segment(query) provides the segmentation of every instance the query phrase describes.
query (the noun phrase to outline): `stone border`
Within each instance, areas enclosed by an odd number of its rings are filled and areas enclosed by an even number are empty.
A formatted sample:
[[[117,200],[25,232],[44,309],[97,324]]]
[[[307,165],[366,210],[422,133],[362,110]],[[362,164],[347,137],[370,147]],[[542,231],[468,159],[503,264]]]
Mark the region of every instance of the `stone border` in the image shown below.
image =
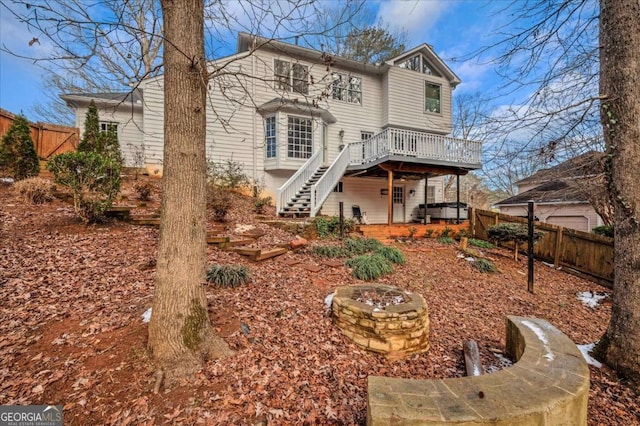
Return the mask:
[[[414,380],[372,376],[368,377],[368,401],[367,426],[393,425],[438,425],[445,424],[468,425],[587,425],[587,404],[589,388],[589,369],[576,345],[566,336],[546,321],[541,319],[508,316],[506,329],[507,351],[518,361],[513,366],[492,374],[439,380]]]

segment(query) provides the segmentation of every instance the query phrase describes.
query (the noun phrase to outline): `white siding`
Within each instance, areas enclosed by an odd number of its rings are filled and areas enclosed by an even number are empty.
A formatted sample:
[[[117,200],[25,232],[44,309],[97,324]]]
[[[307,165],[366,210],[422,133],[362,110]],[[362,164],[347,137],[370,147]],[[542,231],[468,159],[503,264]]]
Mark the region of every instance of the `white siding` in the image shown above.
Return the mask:
[[[98,107],[99,120],[101,121],[117,123],[117,127],[118,139],[123,157],[125,166],[132,167],[139,167],[143,166],[144,153],[143,136],[143,116],[142,111],[139,107],[134,109],[130,106],[122,105],[118,107]],[[84,130],[84,123],[88,109],[88,107],[78,107],[76,111],[76,126],[80,129],[81,135]]]
[[[452,110],[451,96],[452,88],[446,79],[392,66],[389,70],[388,85],[388,100],[387,104],[388,112],[388,126],[408,127],[414,129],[422,129],[433,132],[445,134],[450,133],[452,122],[451,118]],[[425,112],[424,101],[425,103],[424,92],[425,82],[441,85],[441,110],[440,114]]]
[[[540,221],[567,227],[587,232],[590,232],[593,228],[602,224],[602,220],[591,206],[587,204],[563,204],[551,205],[537,204],[535,207],[535,215]],[[527,217],[527,206],[500,206],[500,213],[516,216]]]

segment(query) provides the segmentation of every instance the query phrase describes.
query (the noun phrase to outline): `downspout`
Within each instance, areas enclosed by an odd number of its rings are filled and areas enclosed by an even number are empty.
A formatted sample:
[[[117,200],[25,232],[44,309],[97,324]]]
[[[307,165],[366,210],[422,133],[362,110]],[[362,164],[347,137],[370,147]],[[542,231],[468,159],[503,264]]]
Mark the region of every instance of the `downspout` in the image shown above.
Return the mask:
[[[256,119],[256,111],[252,114],[253,140],[252,145],[253,165],[252,170],[254,186],[253,192],[256,197],[258,196],[257,169],[257,153],[258,146],[257,142]],[[255,93],[256,95],[255,86],[255,54],[251,54],[251,66],[252,64],[251,73],[252,86],[251,89],[251,99],[255,104]]]

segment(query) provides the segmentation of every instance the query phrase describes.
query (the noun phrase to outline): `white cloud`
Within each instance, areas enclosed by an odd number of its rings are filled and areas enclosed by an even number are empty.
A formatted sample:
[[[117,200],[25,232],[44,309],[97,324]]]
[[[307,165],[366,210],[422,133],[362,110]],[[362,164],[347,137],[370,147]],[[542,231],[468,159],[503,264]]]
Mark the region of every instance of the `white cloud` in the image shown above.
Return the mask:
[[[377,18],[382,20],[389,25],[391,30],[406,31],[409,43],[412,46],[420,44],[425,40],[428,33],[435,24],[445,9],[452,4],[451,2],[436,0],[429,1],[419,0],[391,0],[381,2],[380,5]]]

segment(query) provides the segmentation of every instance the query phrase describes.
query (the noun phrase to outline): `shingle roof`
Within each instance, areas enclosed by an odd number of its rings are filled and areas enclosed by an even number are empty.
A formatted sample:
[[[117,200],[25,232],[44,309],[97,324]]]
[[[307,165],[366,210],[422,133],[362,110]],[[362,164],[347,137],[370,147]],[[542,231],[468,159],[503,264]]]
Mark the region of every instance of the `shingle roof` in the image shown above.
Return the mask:
[[[588,202],[588,191],[594,187],[590,180],[580,181],[573,179],[561,179],[546,182],[536,187],[496,203],[497,206],[504,205],[519,205],[526,204],[530,199],[539,204],[550,203],[573,203]]]
[[[92,93],[71,93],[65,94],[61,96],[64,100],[68,97],[80,97],[84,98],[97,100],[101,100],[112,103],[137,103],[142,101],[142,91],[138,89],[126,92],[114,92]]]
[[[517,185],[538,183],[565,178],[573,178],[599,174],[603,172],[603,165],[602,161],[605,153],[596,151],[590,151],[568,160],[550,168],[540,170],[532,175],[517,182]]]

